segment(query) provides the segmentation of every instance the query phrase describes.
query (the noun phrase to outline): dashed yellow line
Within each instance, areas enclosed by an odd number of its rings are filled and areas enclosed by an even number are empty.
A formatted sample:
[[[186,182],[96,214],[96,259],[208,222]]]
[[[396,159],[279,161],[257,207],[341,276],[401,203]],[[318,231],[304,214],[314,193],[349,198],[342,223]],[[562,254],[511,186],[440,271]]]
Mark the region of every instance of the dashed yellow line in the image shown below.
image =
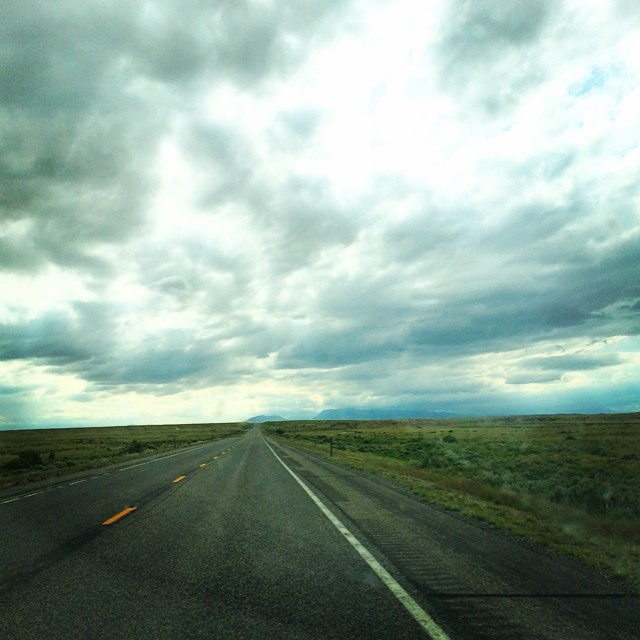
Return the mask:
[[[138,507],[127,507],[120,512],[108,519],[103,522],[102,521],[102,525],[108,526],[116,522],[130,513],[136,510]]]
[[[187,476],[183,475],[178,477],[174,480],[173,479],[173,483],[177,483],[180,482],[186,478],[186,477]]]

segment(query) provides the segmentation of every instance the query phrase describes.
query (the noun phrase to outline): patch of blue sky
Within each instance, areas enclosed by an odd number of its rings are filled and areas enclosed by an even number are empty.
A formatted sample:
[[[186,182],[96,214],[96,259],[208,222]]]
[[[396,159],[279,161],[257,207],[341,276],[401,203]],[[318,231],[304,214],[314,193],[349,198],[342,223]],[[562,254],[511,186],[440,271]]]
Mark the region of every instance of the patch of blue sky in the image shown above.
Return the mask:
[[[569,88],[569,92],[571,95],[578,96],[584,95],[598,89],[602,88],[607,78],[606,72],[601,67],[595,67],[590,70],[590,74],[581,82],[574,84]]]

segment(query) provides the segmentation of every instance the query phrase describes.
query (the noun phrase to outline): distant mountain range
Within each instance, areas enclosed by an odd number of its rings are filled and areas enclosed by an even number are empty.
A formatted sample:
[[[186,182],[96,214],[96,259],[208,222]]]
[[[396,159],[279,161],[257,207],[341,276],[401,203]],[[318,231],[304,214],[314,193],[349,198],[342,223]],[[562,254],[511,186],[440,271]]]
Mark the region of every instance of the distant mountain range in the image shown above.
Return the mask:
[[[248,419],[246,422],[251,423],[279,422],[287,420],[281,416],[273,415],[259,415]]]
[[[379,409],[371,408],[340,408],[336,409],[325,410],[316,415],[314,419],[319,420],[366,420],[389,419],[445,418],[456,417],[458,414],[447,412],[430,411],[421,409],[408,409],[386,408]]]
[[[461,415],[448,412],[431,411],[420,409],[376,408],[340,408],[325,410],[319,413],[311,419],[316,420],[368,420],[401,419],[440,418],[444,418],[459,417]],[[257,415],[245,421],[251,423],[278,422],[290,420],[293,418],[286,418],[276,415]]]

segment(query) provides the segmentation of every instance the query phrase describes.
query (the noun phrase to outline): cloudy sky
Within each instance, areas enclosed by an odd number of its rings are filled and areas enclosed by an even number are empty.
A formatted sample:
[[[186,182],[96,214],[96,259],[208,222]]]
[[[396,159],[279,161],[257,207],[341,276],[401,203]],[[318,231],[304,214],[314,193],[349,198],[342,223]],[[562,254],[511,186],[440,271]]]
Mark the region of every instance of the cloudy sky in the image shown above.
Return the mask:
[[[0,427],[242,420],[260,412],[302,417],[335,407],[395,407],[474,414],[640,410],[640,8],[635,0],[145,0],[3,0],[0,15]]]

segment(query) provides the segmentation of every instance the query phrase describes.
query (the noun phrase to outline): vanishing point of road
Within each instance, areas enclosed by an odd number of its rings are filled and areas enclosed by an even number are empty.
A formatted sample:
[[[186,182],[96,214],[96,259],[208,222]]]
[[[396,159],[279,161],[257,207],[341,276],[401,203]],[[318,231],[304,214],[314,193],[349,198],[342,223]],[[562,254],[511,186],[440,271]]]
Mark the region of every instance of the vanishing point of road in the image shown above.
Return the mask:
[[[434,640],[637,640],[640,636],[640,598],[627,584],[609,580],[574,560],[454,514],[423,504],[393,482],[332,464],[265,438],[257,426],[244,435],[39,486],[0,493],[0,639],[172,639],[180,638],[333,639],[378,639],[430,638]]]

